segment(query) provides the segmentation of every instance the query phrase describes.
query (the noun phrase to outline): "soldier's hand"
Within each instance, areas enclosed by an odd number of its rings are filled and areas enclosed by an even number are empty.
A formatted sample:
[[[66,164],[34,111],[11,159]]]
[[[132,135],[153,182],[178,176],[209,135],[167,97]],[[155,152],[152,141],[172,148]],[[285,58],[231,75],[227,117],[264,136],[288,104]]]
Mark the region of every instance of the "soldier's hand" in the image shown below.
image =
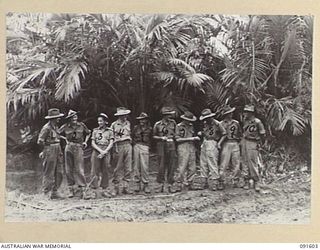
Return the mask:
[[[98,157],[100,159],[102,159],[104,156],[104,154],[99,154]]]
[[[198,132],[197,134],[200,138],[202,136],[202,132]]]
[[[168,138],[165,136],[163,136],[162,139],[163,141],[167,141]]]
[[[87,143],[85,142],[83,142],[82,145],[84,149],[87,147]]]
[[[42,159],[44,158],[44,153],[42,151],[39,155],[39,158]]]
[[[199,141],[200,139],[198,136],[196,138],[195,136],[193,140],[195,141]]]
[[[222,149],[221,148],[221,146],[219,142],[217,145],[218,150]]]

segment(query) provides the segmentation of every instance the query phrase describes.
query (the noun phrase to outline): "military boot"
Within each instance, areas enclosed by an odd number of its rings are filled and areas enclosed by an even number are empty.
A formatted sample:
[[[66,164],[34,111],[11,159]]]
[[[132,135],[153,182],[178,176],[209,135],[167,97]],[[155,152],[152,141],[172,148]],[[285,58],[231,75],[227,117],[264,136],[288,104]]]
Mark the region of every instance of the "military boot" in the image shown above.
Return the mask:
[[[209,179],[208,181],[208,185],[209,189],[213,191],[217,191],[218,189],[218,184],[219,184],[218,180]]]
[[[238,178],[234,178],[233,180],[232,178],[232,187],[234,188],[238,188],[239,186],[239,179]]]
[[[119,193],[117,193],[115,185],[111,185],[113,186],[107,188],[107,190],[110,194],[113,198],[114,197]],[[118,190],[119,192],[119,187]]]
[[[148,183],[144,183],[143,189],[144,193],[149,194],[151,193],[151,191],[149,187]]]
[[[133,191],[132,191],[128,182],[124,182],[123,190],[123,194],[133,194]]]
[[[219,180],[217,185],[217,189],[220,190],[221,190],[225,189],[225,185],[223,180]]]
[[[260,192],[260,182],[259,181],[255,181],[254,186],[256,192]]]
[[[111,190],[105,189],[103,189],[101,195],[105,198],[109,198],[113,197],[110,191]]]
[[[69,186],[67,190],[67,198],[73,198],[74,196],[74,190],[72,186]]]
[[[63,199],[63,198],[60,193],[56,190],[55,190],[51,192],[50,199]]]
[[[141,183],[139,182],[135,182],[135,187],[134,191],[137,193],[139,193],[141,190]]]
[[[159,183],[156,188],[155,192],[158,193],[163,193],[165,190],[165,184],[163,183]]]
[[[91,192],[89,191],[91,190],[85,187],[81,187],[80,189],[82,194],[82,199],[87,200],[94,198]]]
[[[243,185],[243,189],[247,190],[251,187],[249,185],[249,181],[247,178],[245,181],[244,187]]]
[[[251,179],[249,181],[249,187],[250,189],[254,189],[254,181],[255,180]]]

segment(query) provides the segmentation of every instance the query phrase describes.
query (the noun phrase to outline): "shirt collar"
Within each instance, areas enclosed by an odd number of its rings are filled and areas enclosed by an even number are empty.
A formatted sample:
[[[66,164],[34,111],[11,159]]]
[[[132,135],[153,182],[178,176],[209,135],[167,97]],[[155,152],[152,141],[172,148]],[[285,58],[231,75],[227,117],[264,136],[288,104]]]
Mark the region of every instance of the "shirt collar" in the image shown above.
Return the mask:
[[[122,122],[119,120],[117,120],[117,125],[119,125],[124,126],[128,124],[128,120],[124,121],[126,122]]]

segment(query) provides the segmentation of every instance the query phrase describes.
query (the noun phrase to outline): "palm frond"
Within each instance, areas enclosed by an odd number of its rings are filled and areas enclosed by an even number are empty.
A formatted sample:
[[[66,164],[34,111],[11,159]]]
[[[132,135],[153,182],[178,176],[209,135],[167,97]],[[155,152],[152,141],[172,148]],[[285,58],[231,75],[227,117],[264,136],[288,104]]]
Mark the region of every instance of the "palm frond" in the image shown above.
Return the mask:
[[[297,113],[293,110],[291,109],[287,109],[283,118],[282,122],[279,127],[279,130],[282,131],[284,130],[286,126],[289,126],[290,130],[291,130],[293,135],[296,136],[301,135],[304,133],[306,125],[304,117]]]
[[[56,87],[57,89],[55,95],[56,99],[59,100],[63,100],[66,102],[70,101],[69,100],[74,98],[76,94],[80,91],[81,87],[81,79],[85,79],[85,74],[87,71],[87,67],[85,63],[81,62],[78,62],[73,64],[65,66],[63,70],[57,79]]]

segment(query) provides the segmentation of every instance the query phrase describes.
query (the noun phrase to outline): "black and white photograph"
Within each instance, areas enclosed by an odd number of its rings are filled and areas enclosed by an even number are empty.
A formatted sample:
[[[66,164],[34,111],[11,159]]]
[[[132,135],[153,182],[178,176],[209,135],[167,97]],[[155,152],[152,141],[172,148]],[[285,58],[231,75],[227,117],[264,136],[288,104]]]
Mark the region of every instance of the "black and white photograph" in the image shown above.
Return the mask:
[[[311,224],[311,179],[312,105],[313,15],[245,15],[209,14],[73,13],[7,12],[6,17],[6,118],[5,222],[137,222],[160,223],[255,224]]]

